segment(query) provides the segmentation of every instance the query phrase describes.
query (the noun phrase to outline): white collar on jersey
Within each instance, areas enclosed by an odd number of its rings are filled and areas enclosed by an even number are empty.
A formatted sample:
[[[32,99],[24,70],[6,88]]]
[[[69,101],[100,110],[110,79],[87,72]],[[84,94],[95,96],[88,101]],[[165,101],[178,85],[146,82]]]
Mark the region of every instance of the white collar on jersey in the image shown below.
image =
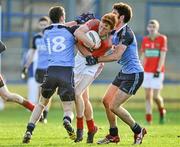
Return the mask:
[[[128,24],[126,22],[122,27],[117,30],[116,32],[118,32]]]

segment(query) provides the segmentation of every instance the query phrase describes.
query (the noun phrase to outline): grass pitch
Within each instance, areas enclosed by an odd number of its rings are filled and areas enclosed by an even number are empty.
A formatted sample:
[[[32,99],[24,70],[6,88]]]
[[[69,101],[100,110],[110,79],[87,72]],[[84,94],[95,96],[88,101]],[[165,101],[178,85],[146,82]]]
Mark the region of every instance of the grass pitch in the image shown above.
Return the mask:
[[[132,145],[133,139],[133,135],[129,127],[125,125],[122,121],[118,120],[118,126],[121,138],[121,142],[117,144],[102,145],[98,145],[95,143],[91,145],[86,144],[87,131],[85,128],[84,136],[84,140],[80,143],[76,144],[68,138],[67,134],[62,125],[62,109],[59,103],[59,99],[55,96],[52,103],[52,107],[50,110],[47,124],[38,123],[33,135],[31,142],[27,145],[22,144],[22,138],[24,134],[25,129],[31,113],[16,104],[7,103],[4,111],[0,111],[0,146],[32,146],[36,147],[40,146],[65,147],[76,146],[80,147],[89,146],[122,146],[127,147]],[[165,86],[164,90],[162,94],[165,98],[165,102],[167,109],[167,122],[163,125],[159,125],[158,112],[154,108],[154,123],[150,126],[146,125],[144,118],[144,105],[143,90],[141,89],[134,98],[131,99],[125,106],[136,120],[145,127],[147,128],[148,133],[145,137],[141,146],[142,147],[176,147],[180,146],[180,100],[179,96],[180,86],[171,86]],[[108,125],[104,110],[102,104],[100,103],[100,99],[103,95],[107,86],[108,85],[96,85],[91,87],[90,92],[94,108],[94,115],[95,121],[99,128],[99,130],[95,137],[95,142],[99,139],[104,137],[108,132]],[[18,93],[25,96],[27,91],[25,85],[10,85],[9,88],[10,90]],[[75,120],[74,125],[75,127]]]

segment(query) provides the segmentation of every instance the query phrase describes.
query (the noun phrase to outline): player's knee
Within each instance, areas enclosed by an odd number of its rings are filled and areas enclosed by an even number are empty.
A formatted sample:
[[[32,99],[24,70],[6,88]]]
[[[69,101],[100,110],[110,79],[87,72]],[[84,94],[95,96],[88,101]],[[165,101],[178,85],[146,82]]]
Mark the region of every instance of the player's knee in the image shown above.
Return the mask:
[[[55,90],[50,89],[46,89],[42,88],[41,93],[44,98],[48,99],[52,96],[55,91]]]
[[[74,89],[72,89],[64,91],[59,94],[62,101],[74,101],[75,99],[75,94]]]
[[[146,100],[150,100],[152,97],[153,96],[149,93],[146,93]]]
[[[83,97],[84,104],[87,105],[90,103],[89,99],[87,99]]]
[[[116,112],[116,108],[114,104],[110,104],[109,107],[110,111],[114,113]]]
[[[46,107],[48,104],[50,100],[51,99],[49,99],[42,97],[41,97],[39,101],[39,105],[40,105],[44,107]]]
[[[110,106],[109,101],[108,101],[105,99],[103,99],[102,102],[105,108],[109,108]]]
[[[2,95],[1,96],[4,101],[11,101],[12,100],[11,95],[11,93],[9,92],[4,92],[0,94]]]
[[[75,93],[75,99],[77,100],[82,98],[82,95],[77,93]]]

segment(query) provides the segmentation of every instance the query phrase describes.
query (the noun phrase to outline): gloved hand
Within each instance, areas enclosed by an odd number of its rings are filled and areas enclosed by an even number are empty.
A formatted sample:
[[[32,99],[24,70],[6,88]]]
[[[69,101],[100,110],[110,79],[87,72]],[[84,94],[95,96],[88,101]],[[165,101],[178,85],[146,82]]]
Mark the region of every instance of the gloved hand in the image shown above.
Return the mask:
[[[159,78],[160,74],[160,73],[161,72],[157,71],[155,72],[153,77],[155,78]]]
[[[87,61],[86,65],[94,65],[98,63],[98,58],[91,56],[87,56],[86,59],[86,63]]]
[[[93,13],[89,12],[85,13],[83,13],[79,16],[76,17],[75,20],[77,23],[78,24],[82,24],[86,22],[91,19],[95,19],[95,17]]]
[[[22,71],[21,72],[21,78],[24,80],[26,80],[28,76],[28,68],[27,67],[23,67]]]

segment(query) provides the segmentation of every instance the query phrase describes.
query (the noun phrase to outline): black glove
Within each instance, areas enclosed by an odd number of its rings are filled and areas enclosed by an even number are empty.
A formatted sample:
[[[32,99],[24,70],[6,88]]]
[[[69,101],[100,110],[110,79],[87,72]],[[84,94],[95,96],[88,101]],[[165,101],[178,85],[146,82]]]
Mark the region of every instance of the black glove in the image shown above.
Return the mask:
[[[23,67],[22,71],[21,72],[21,78],[24,80],[26,80],[28,76],[28,68],[27,67]]]
[[[0,53],[1,53],[6,50],[6,47],[2,41],[0,41]]]
[[[75,20],[77,23],[78,24],[82,24],[86,22],[91,19],[95,19],[95,17],[93,13],[87,12],[88,13],[83,13],[79,16],[76,17]]]
[[[86,63],[87,61],[86,65],[94,65],[98,63],[98,58],[91,56],[87,56],[86,59]]]
[[[160,74],[160,73],[161,72],[157,71],[155,72],[153,77],[155,78],[159,78]]]

